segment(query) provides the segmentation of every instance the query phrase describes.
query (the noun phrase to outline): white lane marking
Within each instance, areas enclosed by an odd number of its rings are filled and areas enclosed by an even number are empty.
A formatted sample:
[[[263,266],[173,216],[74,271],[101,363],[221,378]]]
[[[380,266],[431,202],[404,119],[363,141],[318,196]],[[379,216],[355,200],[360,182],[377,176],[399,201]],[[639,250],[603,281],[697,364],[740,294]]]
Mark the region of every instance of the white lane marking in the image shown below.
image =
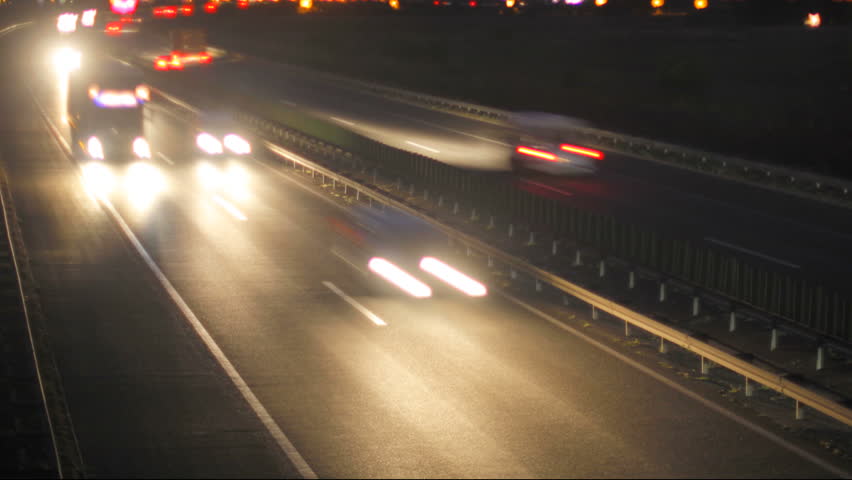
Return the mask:
[[[292,106],[298,106],[297,104],[291,101],[287,100],[280,100],[280,103]]]
[[[316,474],[281,429],[206,329],[161,270],[149,255],[133,232],[114,207],[108,200],[103,200],[101,203],[120,228],[124,234],[169,295],[172,300],[196,332],[267,430],[304,479],[318,479]],[[75,167],[78,165],[70,157],[70,147],[67,141],[59,135],[59,131],[48,119],[42,107],[37,103],[42,110],[44,118],[54,132],[54,138],[63,148],[64,152]],[[81,177],[81,173],[77,169],[77,175]]]
[[[387,324],[380,318],[365,307],[347,295],[332,283],[327,281],[321,282],[329,289],[339,296],[365,316],[377,326],[387,326]]]
[[[440,153],[440,151],[436,149],[411,141],[406,141],[407,144],[426,150],[435,153]]]
[[[337,117],[331,115],[330,119],[350,126],[356,126],[356,123]]]
[[[157,152],[157,156],[167,163],[171,165],[174,165],[174,161],[172,160],[162,152]]]
[[[705,398],[657,372],[592,338],[544,312],[502,291],[496,291],[503,297],[560,329],[611,355],[632,367],[644,373],[699,403],[789,451],[835,475],[841,478],[850,478],[850,473],[843,470],[827,462],[799,447],[785,440],[777,435]]]
[[[521,180],[525,183],[527,183],[558,193],[562,195],[569,196],[573,196],[574,193],[562,190],[548,185],[533,181],[525,179]]]
[[[733,244],[709,237],[705,237],[704,240],[713,243],[735,250],[745,253],[776,263],[796,269],[801,269],[800,265],[795,264],[784,260],[742,247]]]
[[[228,213],[237,219],[241,221],[247,221],[247,217],[236,207],[232,204],[218,195],[213,196],[214,201],[224,208]]]
[[[368,272],[347,259],[335,248],[333,248],[330,250],[332,254],[345,263],[360,273],[364,275],[368,275]]]

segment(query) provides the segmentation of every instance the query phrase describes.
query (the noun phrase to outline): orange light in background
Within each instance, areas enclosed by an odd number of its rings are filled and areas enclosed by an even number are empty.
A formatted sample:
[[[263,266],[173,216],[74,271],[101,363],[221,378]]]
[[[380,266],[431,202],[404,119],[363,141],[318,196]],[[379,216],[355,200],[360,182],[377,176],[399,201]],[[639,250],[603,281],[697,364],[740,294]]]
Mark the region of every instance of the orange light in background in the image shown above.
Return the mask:
[[[218,2],[214,2],[210,1],[212,2],[207,2],[204,7],[205,12],[208,13],[215,13],[218,9]]]
[[[506,0],[505,4],[507,8],[513,8],[515,5],[515,0]]]
[[[241,9],[247,9],[249,8],[249,4],[248,0],[238,0],[237,5],[238,8]]]
[[[821,17],[819,13],[809,13],[805,21],[805,25],[811,28],[817,28],[821,26]]]
[[[311,0],[299,0],[299,5],[301,9],[307,10],[311,9],[313,5],[313,1]]]
[[[194,6],[190,4],[191,5],[182,5],[180,8],[180,13],[184,16],[189,16],[193,15],[194,11]]]
[[[604,154],[602,152],[595,150],[576,146],[568,144],[563,144],[559,147],[564,151],[589,157],[599,160],[601,160],[604,158]]]
[[[707,8],[708,4],[708,0],[695,0],[694,3],[694,7],[699,10]]]
[[[607,4],[608,0],[595,0],[595,5],[598,6],[603,6]]]
[[[389,2],[389,6],[394,10],[399,10],[400,6],[399,0],[390,0]]]
[[[544,151],[523,146],[519,146],[516,150],[517,152],[522,154],[539,158],[550,161],[556,161],[556,156],[551,153]]]
[[[663,1],[665,0],[651,0],[651,6],[655,8],[659,8],[663,6],[665,2]]]

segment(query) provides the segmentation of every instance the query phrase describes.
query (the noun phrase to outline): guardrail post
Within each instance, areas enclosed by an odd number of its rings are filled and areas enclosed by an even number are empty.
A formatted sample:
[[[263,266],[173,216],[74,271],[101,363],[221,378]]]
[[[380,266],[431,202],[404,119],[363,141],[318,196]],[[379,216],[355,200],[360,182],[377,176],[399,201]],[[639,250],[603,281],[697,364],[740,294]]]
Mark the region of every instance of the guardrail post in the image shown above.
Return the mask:
[[[537,277],[535,280],[535,289],[537,292],[541,292],[542,288],[542,283]]]
[[[770,348],[771,351],[775,351],[777,349],[778,343],[778,331],[777,326],[773,324],[771,331]]]
[[[443,207],[443,201],[444,203],[443,196],[444,195],[439,195],[438,200],[438,206],[439,208]]]
[[[494,266],[493,258],[490,256],[488,256],[487,260],[487,264],[490,268]]]
[[[733,333],[736,329],[737,325],[737,316],[735,311],[731,311],[729,315],[729,332]]]
[[[415,187],[414,184],[411,184],[409,188],[409,196],[414,196],[415,191]]]
[[[747,376],[745,378],[744,393],[746,397],[752,397],[754,394],[754,385]]]
[[[477,221],[479,217],[478,218],[477,212],[475,206],[472,210],[470,218],[471,221]]]
[[[631,270],[628,274],[628,289],[631,289],[635,288],[635,272]]]
[[[669,349],[668,350],[668,345],[663,337],[660,337],[659,353],[664,354],[668,353]]]
[[[428,201],[429,197],[429,193],[427,189],[424,189],[424,201]]]
[[[625,320],[624,323],[624,335],[628,337],[631,336],[631,326],[629,322]]]
[[[795,407],[795,419],[798,420],[803,420],[805,417],[805,407],[800,401],[796,400]]]
[[[508,227],[508,237],[512,238],[514,234],[514,228],[513,224],[510,223]]]
[[[466,256],[470,256],[472,255],[472,251],[470,247],[471,246],[466,246]]]
[[[487,229],[494,229],[495,227],[495,218],[492,214],[489,218],[489,223],[487,227]]]
[[[360,190],[356,189],[356,200],[360,200]]]
[[[552,256],[556,256],[558,252],[558,242],[557,240],[553,240],[552,242],[552,246],[551,251]]]
[[[696,296],[693,297],[692,306],[692,316],[695,317],[699,315],[700,313],[700,297]]]
[[[536,244],[535,239],[535,234],[534,232],[530,232],[529,239],[527,243],[528,246],[532,246]]]
[[[599,277],[603,278],[605,276],[606,272],[606,265],[605,260],[601,259],[599,262],[599,267],[598,271]]]
[[[459,204],[457,201],[454,203],[453,212],[451,212],[455,215],[457,215],[459,212]]]
[[[592,320],[597,320],[599,319],[599,315],[598,310],[593,304],[592,307],[592,312],[591,316]]]
[[[817,348],[817,352],[816,369],[818,371],[823,369],[824,367],[824,346],[820,343]]]
[[[402,190],[402,179],[398,177],[397,179],[396,186],[397,190],[400,191]]]
[[[712,366],[712,362],[708,359],[702,356],[700,360],[701,361],[700,366],[700,370],[702,375],[708,375]]]
[[[515,269],[510,267],[510,278],[512,279],[516,279],[517,277],[517,273]]]
[[[332,179],[333,190],[336,190],[336,179]]]
[[[565,295],[562,295],[562,299],[564,307],[565,306],[570,306],[571,304],[571,302],[569,296]]]
[[[660,282],[659,291],[659,297],[658,295],[659,302],[664,302],[666,299],[666,283],[663,281]]]
[[[582,260],[581,249],[578,247],[575,253],[575,258],[573,264],[575,266],[581,266],[582,264]]]

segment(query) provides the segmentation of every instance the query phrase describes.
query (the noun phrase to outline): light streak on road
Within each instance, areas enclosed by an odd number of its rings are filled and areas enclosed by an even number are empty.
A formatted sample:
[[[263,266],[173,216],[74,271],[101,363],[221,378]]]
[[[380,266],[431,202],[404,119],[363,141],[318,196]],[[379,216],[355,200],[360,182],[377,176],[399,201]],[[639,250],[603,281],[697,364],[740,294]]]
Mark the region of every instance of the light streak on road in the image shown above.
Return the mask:
[[[368,268],[375,273],[404,291],[409,294],[417,298],[426,298],[431,297],[432,293],[431,288],[418,280],[386,259],[375,257],[368,262]]]
[[[420,144],[416,143],[412,141],[406,141],[406,143],[419,148],[429,151],[433,153],[440,153],[440,151],[436,149]]]
[[[247,221],[248,219],[240,210],[231,203],[226,200],[218,195],[213,196],[214,201],[218,204],[231,215],[235,218],[241,221]]]
[[[487,292],[486,287],[482,284],[441,261],[433,257],[425,257],[421,259],[420,268],[469,296],[476,297],[486,296]]]

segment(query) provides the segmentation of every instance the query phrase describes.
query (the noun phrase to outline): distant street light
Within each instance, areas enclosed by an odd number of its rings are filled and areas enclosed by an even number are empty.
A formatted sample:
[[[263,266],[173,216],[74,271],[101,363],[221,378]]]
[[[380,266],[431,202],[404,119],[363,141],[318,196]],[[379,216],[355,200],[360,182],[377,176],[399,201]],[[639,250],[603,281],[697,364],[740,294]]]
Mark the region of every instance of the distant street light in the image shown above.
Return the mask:
[[[694,7],[699,10],[707,8],[708,4],[708,0],[695,0],[694,3]]]
[[[603,6],[607,4],[608,0],[595,0],[595,5],[598,6]]]
[[[513,8],[515,5],[515,0],[506,0],[505,2],[506,8]]]
[[[809,13],[805,21],[805,25],[811,28],[817,28],[821,26],[821,17],[819,13]]]
[[[665,3],[664,0],[651,0],[651,6],[654,8],[661,8],[664,4]]]

